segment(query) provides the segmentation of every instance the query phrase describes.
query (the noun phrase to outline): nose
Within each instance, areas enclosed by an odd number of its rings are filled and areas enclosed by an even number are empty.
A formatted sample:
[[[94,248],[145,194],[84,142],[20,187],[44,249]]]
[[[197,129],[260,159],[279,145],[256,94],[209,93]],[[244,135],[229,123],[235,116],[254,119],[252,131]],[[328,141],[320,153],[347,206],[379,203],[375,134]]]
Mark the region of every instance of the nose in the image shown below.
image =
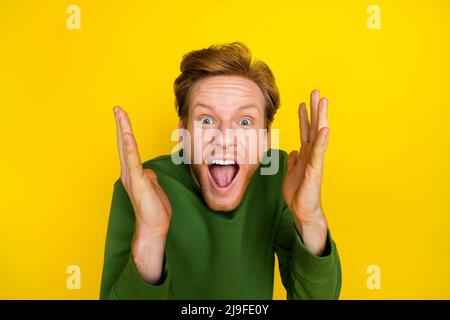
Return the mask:
[[[221,122],[219,126],[216,127],[215,133],[213,138],[210,143],[213,144],[215,148],[220,148],[224,154],[234,154],[234,149],[236,144],[232,126],[226,122]]]

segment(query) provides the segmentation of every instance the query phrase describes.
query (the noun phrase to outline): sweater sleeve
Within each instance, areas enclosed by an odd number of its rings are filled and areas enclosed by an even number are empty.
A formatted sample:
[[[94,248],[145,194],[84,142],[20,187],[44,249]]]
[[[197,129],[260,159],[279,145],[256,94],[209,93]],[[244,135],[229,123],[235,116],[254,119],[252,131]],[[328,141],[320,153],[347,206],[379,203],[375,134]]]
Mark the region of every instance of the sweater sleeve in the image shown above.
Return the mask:
[[[297,229],[290,209],[284,204],[276,235],[274,249],[278,257],[280,273],[283,284],[287,292],[287,300],[314,299],[338,299],[341,287],[341,269],[339,257],[336,246],[328,229],[327,233],[326,248],[322,256],[315,256],[304,244],[300,234]]]
[[[160,283],[153,285],[148,283],[141,277],[136,268],[131,252],[131,245],[135,223],[134,211],[131,202],[123,185],[119,179],[114,185],[114,187],[105,247],[103,273],[101,282],[100,299],[167,299],[170,280],[170,268],[166,253],[164,253],[163,268],[163,272]]]

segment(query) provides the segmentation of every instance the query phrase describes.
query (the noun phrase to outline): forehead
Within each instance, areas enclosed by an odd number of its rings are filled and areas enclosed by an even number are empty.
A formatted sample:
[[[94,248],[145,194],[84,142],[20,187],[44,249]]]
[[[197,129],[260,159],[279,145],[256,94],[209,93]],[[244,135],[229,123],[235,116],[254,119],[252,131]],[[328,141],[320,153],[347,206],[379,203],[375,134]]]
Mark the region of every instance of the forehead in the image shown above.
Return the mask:
[[[253,80],[238,76],[224,76],[214,76],[206,78],[200,80],[192,87],[190,95],[190,105],[194,107],[198,104],[208,105],[215,108],[225,108],[228,110],[242,106],[254,105],[263,110],[264,102],[263,94],[257,84]]]

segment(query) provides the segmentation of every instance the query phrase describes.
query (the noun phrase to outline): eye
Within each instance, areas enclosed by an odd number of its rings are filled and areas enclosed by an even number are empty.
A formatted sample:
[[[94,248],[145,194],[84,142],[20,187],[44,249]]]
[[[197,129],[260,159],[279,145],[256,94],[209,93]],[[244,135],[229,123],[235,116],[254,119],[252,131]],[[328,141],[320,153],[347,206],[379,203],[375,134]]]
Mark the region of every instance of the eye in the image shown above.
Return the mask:
[[[207,116],[204,116],[199,119],[201,120],[199,120],[202,125],[209,125],[214,123],[213,119],[211,117]]]
[[[252,122],[249,118],[245,118],[241,119],[238,123],[239,123],[239,125],[245,126],[249,126],[253,123]]]

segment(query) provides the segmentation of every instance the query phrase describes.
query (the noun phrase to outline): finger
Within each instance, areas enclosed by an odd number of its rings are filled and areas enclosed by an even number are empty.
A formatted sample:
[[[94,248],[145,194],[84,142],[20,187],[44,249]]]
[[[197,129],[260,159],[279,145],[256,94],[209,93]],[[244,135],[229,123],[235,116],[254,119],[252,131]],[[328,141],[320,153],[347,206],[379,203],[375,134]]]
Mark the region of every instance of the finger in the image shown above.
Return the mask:
[[[132,133],[128,132],[123,133],[123,137],[125,148],[125,157],[126,165],[127,169],[131,176],[132,180],[141,178],[143,174],[143,170],[138,151],[137,144]]]
[[[305,103],[302,102],[299,107],[298,114],[299,112],[299,117],[300,135],[301,145],[304,145],[308,143],[309,139],[309,125],[308,116]]]
[[[124,147],[123,143],[121,127],[120,126],[120,122],[118,118],[119,116],[117,112],[117,107],[114,107],[113,110],[115,119],[116,127],[117,145],[119,156],[121,168],[121,172],[122,174],[126,172],[126,165],[124,155]]]
[[[328,127],[324,127],[319,130],[319,131],[315,142],[313,146],[311,160],[311,164],[313,168],[321,171],[321,170],[323,166],[324,158],[327,145],[328,137],[329,133],[329,129]]]
[[[319,102],[318,111],[318,126],[317,130],[319,130],[324,127],[327,127],[328,125],[327,113],[328,109],[328,102],[327,98],[321,98]]]
[[[119,122],[119,126],[121,131],[122,140],[123,156],[125,165],[124,172],[123,172],[125,176],[129,173],[129,166],[127,162],[127,154],[125,142],[124,134],[127,133],[131,134],[132,137],[131,142],[135,144],[136,146],[136,153],[137,151],[137,144],[133,136],[131,123],[127,114],[123,109],[118,106],[119,107],[116,107],[117,118]],[[139,159],[139,155],[137,155],[138,157]]]
[[[311,116],[310,123],[310,127],[309,142],[314,142],[317,134],[317,114],[319,97],[320,95],[319,90],[316,89],[311,92],[310,99],[310,110],[311,108],[310,115]]]
[[[295,166],[298,160],[299,155],[298,151],[292,151],[291,153],[290,151],[287,161],[287,172],[290,172]]]
[[[131,123],[129,119],[128,115],[124,110],[119,107],[117,107],[117,112],[119,116],[118,118],[120,123],[121,129],[123,134],[126,132],[133,133]]]

